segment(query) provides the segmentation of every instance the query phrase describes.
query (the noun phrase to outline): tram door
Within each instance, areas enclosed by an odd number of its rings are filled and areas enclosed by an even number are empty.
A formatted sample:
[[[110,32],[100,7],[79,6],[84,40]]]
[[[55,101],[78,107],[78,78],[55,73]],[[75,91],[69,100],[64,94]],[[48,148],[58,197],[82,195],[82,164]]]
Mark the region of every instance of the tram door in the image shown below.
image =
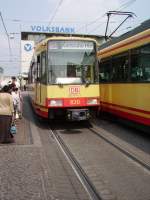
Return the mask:
[[[45,104],[46,92],[46,87],[45,87],[47,83],[47,78],[46,73],[47,75],[46,70],[46,51],[44,51],[41,53],[41,57],[40,72],[40,82],[39,95],[40,97],[39,98],[40,104]]]
[[[38,104],[42,104],[45,103],[45,96],[46,94],[45,89],[44,85],[45,86],[47,82],[46,75],[46,53],[45,51],[43,52],[39,55],[37,57],[37,74],[36,89],[36,101]]]

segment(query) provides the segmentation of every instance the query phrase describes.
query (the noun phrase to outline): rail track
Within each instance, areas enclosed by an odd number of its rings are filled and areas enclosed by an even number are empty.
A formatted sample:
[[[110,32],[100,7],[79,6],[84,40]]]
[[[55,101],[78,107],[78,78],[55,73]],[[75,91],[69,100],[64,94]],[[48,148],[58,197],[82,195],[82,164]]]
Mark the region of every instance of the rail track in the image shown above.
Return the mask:
[[[103,133],[107,132],[101,129],[101,131],[99,131],[93,128],[89,128],[90,131],[97,136],[102,139],[106,142],[111,145],[115,148],[121,152],[129,158],[133,160],[135,162],[140,165],[147,170],[150,171],[150,160],[148,161],[145,160],[138,156],[135,151],[134,151],[130,148],[124,147],[126,146],[122,143],[124,142],[116,142],[114,138],[112,139],[107,136],[106,137],[104,133],[103,135]]]
[[[83,186],[87,192],[90,198],[91,199],[98,200],[102,200],[102,199],[99,194],[96,190],[96,189],[93,184],[88,177],[80,165],[71,152],[65,143],[59,135],[58,133],[57,135],[57,131],[55,131],[51,130],[50,133],[51,135],[55,140],[64,154],[71,166],[74,171],[79,179]]]
[[[90,127],[89,125],[83,127],[77,124],[72,125],[64,123],[60,125],[58,122],[57,125],[53,127],[50,133],[57,143],[65,155],[80,181],[89,195],[90,199],[103,199],[108,198],[112,200],[116,199],[120,199],[123,194],[124,196],[124,189],[120,192],[117,188],[117,195],[116,192],[116,188],[111,186],[113,185],[115,180],[115,185],[120,184],[120,181],[124,181],[123,177],[127,176],[126,180],[128,179],[129,183],[123,183],[124,187],[131,187],[134,183],[136,189],[135,179],[131,185],[130,184],[133,174],[139,174],[138,171],[142,172],[147,171],[147,177],[143,183],[148,181],[148,178],[150,174],[150,160],[149,153],[141,148],[125,140],[121,139],[114,134],[110,131],[106,130],[100,126],[96,126],[93,122]],[[119,174],[117,175],[116,179],[113,180],[115,172],[119,170]],[[132,196],[133,194],[129,192],[127,199]],[[121,162],[122,169],[118,168]],[[131,171],[126,171],[126,175],[123,172],[127,169]],[[132,199],[140,198],[138,195]],[[142,186],[139,185],[139,191]],[[118,163],[118,166],[115,165]],[[106,173],[109,172],[109,174]]]

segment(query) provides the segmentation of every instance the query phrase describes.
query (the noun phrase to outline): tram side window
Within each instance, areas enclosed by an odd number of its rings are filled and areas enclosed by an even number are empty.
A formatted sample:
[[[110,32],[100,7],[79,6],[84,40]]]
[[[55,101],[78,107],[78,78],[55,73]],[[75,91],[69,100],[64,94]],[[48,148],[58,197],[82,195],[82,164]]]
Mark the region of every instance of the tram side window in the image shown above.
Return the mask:
[[[35,81],[35,63],[32,63],[31,68],[30,66],[29,77],[29,83],[34,83]]]
[[[36,81],[40,81],[40,55],[38,55],[37,58],[37,64],[36,77]]]
[[[111,60],[103,61],[104,60],[100,61],[99,76],[100,83],[101,82],[111,82]]]
[[[47,82],[46,78],[47,80],[46,73],[46,52],[42,52],[41,57],[41,81],[42,83],[46,83]]]
[[[150,61],[149,63],[150,59],[150,44],[147,45],[136,49],[133,49],[131,52],[131,81],[135,82],[150,81]]]
[[[112,82],[126,82],[128,79],[128,73],[129,67],[128,54],[126,53],[122,54],[121,54],[113,57],[112,62]]]
[[[131,78],[131,81],[137,82],[141,80],[142,80],[143,75],[142,66],[140,66],[140,60],[139,62],[140,58],[139,59],[140,55],[140,49],[138,48],[139,49],[135,49],[131,50],[131,76],[130,74]]]
[[[143,68],[143,81],[150,81],[150,44],[142,48],[141,49],[141,64]]]
[[[36,63],[34,63],[32,70],[32,83],[35,83],[36,79]]]

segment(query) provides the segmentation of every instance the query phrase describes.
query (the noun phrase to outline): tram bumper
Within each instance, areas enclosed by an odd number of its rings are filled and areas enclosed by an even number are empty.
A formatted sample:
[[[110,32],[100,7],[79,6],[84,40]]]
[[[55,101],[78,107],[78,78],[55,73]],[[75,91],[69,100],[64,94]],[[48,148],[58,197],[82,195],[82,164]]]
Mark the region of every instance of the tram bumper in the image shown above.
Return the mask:
[[[88,120],[90,118],[90,114],[88,109],[67,109],[67,120],[72,121],[77,121]]]

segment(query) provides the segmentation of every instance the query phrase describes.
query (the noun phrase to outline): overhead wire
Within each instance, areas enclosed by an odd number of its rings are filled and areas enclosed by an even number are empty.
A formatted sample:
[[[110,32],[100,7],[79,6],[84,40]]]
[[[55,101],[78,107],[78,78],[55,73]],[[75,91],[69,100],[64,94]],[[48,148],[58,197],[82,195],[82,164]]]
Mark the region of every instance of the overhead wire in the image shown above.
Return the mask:
[[[63,1],[64,0],[60,0],[55,10],[55,11],[52,16],[48,24],[49,25],[50,25],[55,17],[57,12]]]
[[[123,3],[120,7],[115,10],[117,11],[122,11],[126,8],[128,7],[136,1],[137,0],[128,0],[127,2]],[[111,18],[111,19],[115,17],[114,14]],[[134,16],[137,16],[134,14],[133,12]],[[133,16],[132,15],[132,17],[133,17]],[[125,28],[125,30],[126,30],[126,29]],[[111,32],[111,31],[110,30],[110,32]]]
[[[5,31],[6,37],[7,35],[9,49],[10,57],[12,53],[11,50],[10,40],[9,35],[5,24],[1,11],[0,13],[0,17]]]
[[[50,25],[54,19],[58,10],[62,4],[63,2],[63,0],[60,0],[50,20],[51,21],[37,20],[39,21],[31,20],[22,20],[16,19],[10,20],[12,19],[6,19],[8,20],[15,21],[19,21],[30,22],[28,23],[33,22],[43,22],[47,23],[48,21],[48,25]],[[86,27],[91,25],[92,24],[96,23],[96,22],[106,16],[106,13],[103,14],[95,19],[96,20],[90,21],[92,22],[86,23],[83,27],[83,25],[77,29],[77,32],[84,28],[86,25]],[[128,0],[128,1],[124,3],[115,10],[118,10],[123,9],[127,7],[135,1],[137,0]],[[56,21],[59,22],[72,22],[70,21],[66,20],[68,21]],[[106,22],[102,21],[101,24],[98,25],[100,25]],[[96,27],[93,29],[95,30],[98,28]],[[102,2],[106,0],[104,0],[101,2],[104,3]],[[112,23],[114,23],[113,21]]]
[[[128,7],[136,1],[137,0],[128,0],[128,1],[119,6],[116,10],[116,11],[120,11]],[[102,23],[101,23],[96,27],[89,32],[89,33],[94,31],[98,29],[100,25],[104,23],[103,21]],[[107,15],[105,14],[102,15],[103,17]],[[97,21],[96,19],[95,22]],[[98,19],[98,18],[97,17],[97,19]],[[111,23],[111,22],[110,21],[110,23]],[[116,21],[116,23],[117,23],[117,22]]]

